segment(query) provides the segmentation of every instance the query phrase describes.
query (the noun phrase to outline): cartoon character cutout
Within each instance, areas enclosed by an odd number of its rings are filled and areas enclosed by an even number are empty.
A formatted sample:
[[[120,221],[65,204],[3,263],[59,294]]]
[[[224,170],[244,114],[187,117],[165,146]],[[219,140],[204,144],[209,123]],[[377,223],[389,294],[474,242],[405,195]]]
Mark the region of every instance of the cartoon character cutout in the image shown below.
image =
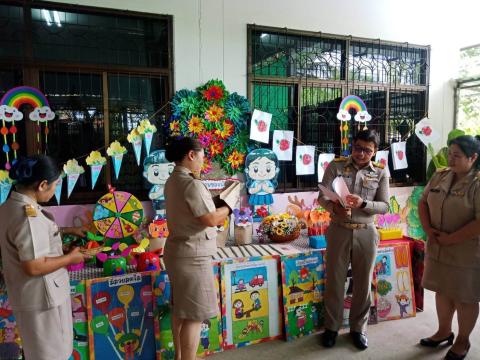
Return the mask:
[[[233,305],[235,317],[237,319],[241,319],[244,315],[244,305],[242,300],[238,299],[234,301]]]
[[[200,341],[202,346],[204,350],[208,350],[210,344],[209,339],[209,335],[211,324],[209,320],[207,319],[208,320],[204,320],[201,325],[200,337]]]
[[[253,310],[257,311],[260,310],[261,307],[260,294],[258,291],[253,291],[250,295],[250,297],[253,303],[252,306]]]
[[[399,294],[401,295],[395,295],[396,299],[400,309],[400,317],[402,318],[405,316],[403,315],[408,315],[407,307],[410,305],[410,300],[408,296],[404,294]]]
[[[259,221],[261,217],[266,216],[270,213],[269,207],[273,202],[273,197],[272,195],[278,185],[279,163],[276,155],[272,150],[261,148],[263,149],[255,149],[248,154],[245,160],[245,167],[246,185],[250,195],[248,203],[254,207],[254,220]]]
[[[247,290],[246,285],[244,281],[244,279],[239,279],[237,284],[236,287],[236,291],[234,292],[240,292],[245,291]]]
[[[116,341],[117,341],[118,347],[125,355],[124,360],[135,360],[135,353],[139,347],[140,343],[140,329],[135,329],[129,333],[125,333],[121,332],[117,333],[115,337]]]
[[[165,217],[165,207],[164,186],[168,178],[173,171],[175,164],[168,161],[165,156],[165,150],[158,150],[153,152],[145,158],[143,163],[144,169],[143,175],[152,186],[149,193],[149,197],[152,201],[153,207],[155,214],[154,220],[160,219]]]
[[[295,313],[297,329],[300,331],[298,332],[303,332],[306,324],[307,319],[306,312],[299,306],[298,305],[295,309]]]

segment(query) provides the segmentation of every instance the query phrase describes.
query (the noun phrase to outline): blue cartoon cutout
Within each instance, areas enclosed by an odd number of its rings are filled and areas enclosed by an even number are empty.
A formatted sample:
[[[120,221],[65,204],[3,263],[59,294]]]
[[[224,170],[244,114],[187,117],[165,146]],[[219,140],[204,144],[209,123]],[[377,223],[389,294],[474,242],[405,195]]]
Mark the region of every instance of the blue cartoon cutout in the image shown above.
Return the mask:
[[[152,201],[153,208],[155,212],[154,221],[165,217],[165,207],[164,186],[167,180],[174,168],[175,164],[168,161],[165,156],[165,150],[158,150],[151,153],[145,158],[143,163],[144,169],[143,175],[152,186],[149,193],[149,197]]]
[[[247,180],[246,185],[250,195],[248,203],[254,207],[254,221],[260,221],[262,217],[264,217],[270,214],[270,210],[269,206],[273,203],[273,194],[278,184],[279,163],[276,155],[272,150],[261,148],[263,149],[255,149],[248,154],[245,161],[245,175]]]

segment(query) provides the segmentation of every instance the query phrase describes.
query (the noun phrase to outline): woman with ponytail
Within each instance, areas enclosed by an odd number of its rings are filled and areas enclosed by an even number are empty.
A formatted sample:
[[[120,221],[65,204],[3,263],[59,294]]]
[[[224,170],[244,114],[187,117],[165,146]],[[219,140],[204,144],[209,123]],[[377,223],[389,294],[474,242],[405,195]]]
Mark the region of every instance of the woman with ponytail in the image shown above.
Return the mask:
[[[480,290],[480,140],[476,137],[465,135],[451,140],[448,144],[448,168],[438,170],[427,185],[419,204],[420,219],[427,236],[427,249],[425,257],[425,269],[422,282],[423,287],[436,292],[436,308],[439,325],[437,331],[430,337],[421,339],[420,344],[429,347],[435,347],[445,342],[452,346],[444,359],[450,360],[465,359],[470,347],[469,337],[475,325],[479,312]],[[455,340],[452,330],[452,317],[457,311],[458,327],[458,334]]]
[[[69,276],[65,266],[85,261],[86,256],[79,252],[78,247],[64,256],[62,249],[62,242],[59,229],[55,223],[53,216],[37,203],[47,202],[53,197],[60,173],[54,161],[46,156],[35,156],[18,160],[10,169],[10,176],[15,182],[15,190],[0,208],[0,218],[2,222],[0,229],[0,246],[3,268],[3,272],[10,304],[17,321],[26,360],[68,360],[73,350],[73,328],[71,312]],[[65,228],[64,232],[80,235],[85,234],[82,228]]]

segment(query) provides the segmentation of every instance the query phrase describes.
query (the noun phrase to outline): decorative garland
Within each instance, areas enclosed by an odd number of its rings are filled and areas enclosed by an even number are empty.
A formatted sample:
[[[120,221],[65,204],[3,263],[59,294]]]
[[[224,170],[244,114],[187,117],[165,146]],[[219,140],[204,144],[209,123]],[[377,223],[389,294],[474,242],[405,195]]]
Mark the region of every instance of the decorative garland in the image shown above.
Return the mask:
[[[250,114],[250,106],[246,98],[235,93],[230,94],[221,80],[210,80],[204,85],[199,87],[194,91],[184,89],[176,92],[171,102],[173,115],[166,125],[167,134],[171,136],[188,136],[198,139],[205,148],[205,162],[201,173],[207,173],[211,170],[213,161],[219,163],[225,172],[230,175],[243,171],[245,156],[249,149],[248,145],[249,135],[247,125]]]

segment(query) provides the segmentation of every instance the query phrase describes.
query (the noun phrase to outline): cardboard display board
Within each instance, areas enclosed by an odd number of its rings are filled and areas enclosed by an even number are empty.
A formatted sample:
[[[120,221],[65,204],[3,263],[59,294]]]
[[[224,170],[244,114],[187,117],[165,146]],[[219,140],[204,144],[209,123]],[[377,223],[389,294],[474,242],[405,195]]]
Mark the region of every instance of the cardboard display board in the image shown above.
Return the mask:
[[[285,334],[286,339],[290,340],[316,332],[323,326],[324,314],[323,298],[324,292],[324,250],[311,252],[285,256],[281,256],[281,266],[284,322]]]
[[[132,360],[151,359],[155,358],[155,344],[152,299],[152,285],[151,275],[146,273],[136,273],[87,281],[87,301],[89,332],[89,339],[90,359],[116,359],[120,360],[127,359]]]
[[[72,309],[73,333],[74,334],[72,360],[89,360],[88,335],[87,306],[86,295],[86,286],[85,281],[71,280],[70,283],[71,305]]]
[[[281,337],[282,322],[280,308],[280,299],[278,275],[278,256],[264,256],[230,260],[225,261],[221,265],[222,311],[223,337],[223,349],[244,346]]]

